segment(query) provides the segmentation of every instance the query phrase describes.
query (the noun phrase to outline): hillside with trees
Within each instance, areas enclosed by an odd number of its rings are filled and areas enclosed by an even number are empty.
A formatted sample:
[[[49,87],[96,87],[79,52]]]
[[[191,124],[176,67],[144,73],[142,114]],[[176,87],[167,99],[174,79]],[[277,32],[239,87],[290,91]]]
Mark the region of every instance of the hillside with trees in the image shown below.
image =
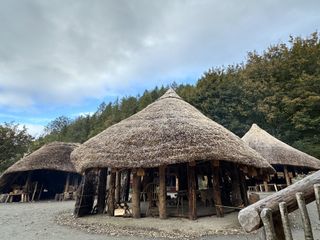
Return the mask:
[[[256,123],[274,136],[287,143],[320,159],[320,46],[319,35],[316,31],[307,38],[291,37],[287,43],[282,43],[271,46],[262,53],[255,52],[249,52],[244,63],[236,65],[210,69],[203,74],[195,85],[182,85],[172,84],[179,95],[210,118],[224,126],[239,136],[242,137],[250,127],[252,123]],[[101,103],[93,115],[80,116],[75,119],[70,119],[64,116],[59,117],[47,125],[45,135],[34,141],[31,150],[36,149],[48,142],[55,141],[78,142],[82,143],[112,125],[132,115],[157,99],[169,88],[161,86],[151,90],[147,90],[140,96],[132,96],[123,98],[112,103]]]

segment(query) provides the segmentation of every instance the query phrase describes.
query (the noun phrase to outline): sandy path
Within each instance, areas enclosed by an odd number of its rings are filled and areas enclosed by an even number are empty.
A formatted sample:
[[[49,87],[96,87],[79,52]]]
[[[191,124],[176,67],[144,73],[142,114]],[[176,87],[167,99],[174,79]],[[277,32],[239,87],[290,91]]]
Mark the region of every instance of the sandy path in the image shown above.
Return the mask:
[[[0,239],[19,240],[34,240],[38,239],[49,240],[63,239],[72,240],[93,240],[134,239],[155,239],[151,237],[131,236],[111,236],[103,231],[100,231],[101,234],[95,234],[90,225],[102,229],[104,228],[104,222],[110,222],[106,216],[99,216],[84,218],[80,218],[83,224],[79,230],[77,226],[70,227],[68,226],[61,226],[56,223],[57,216],[67,216],[67,218],[72,219],[70,216],[73,208],[74,202],[41,202],[39,203],[24,203],[0,204]],[[150,226],[152,227],[156,226],[160,232],[165,229],[187,229],[184,231],[193,231],[199,227],[201,231],[211,226],[208,222],[208,220],[211,222],[215,220],[217,224],[217,228],[222,228],[237,229],[239,226],[236,220],[236,214],[232,214],[223,219],[218,219],[214,217],[211,219],[201,219],[194,223],[187,220],[174,221],[166,220],[157,223],[158,219],[142,219],[138,222],[131,219],[124,220],[120,218],[112,220],[111,224],[118,226],[125,226],[129,225],[130,228],[141,227],[145,228]],[[242,234],[225,236],[221,235],[214,235],[196,239],[206,239],[227,240],[236,239],[240,240],[261,239],[261,233],[255,234]],[[311,220],[313,224],[313,230],[315,238],[320,240],[320,227],[315,204],[310,204],[308,208]],[[290,219],[294,227],[294,239],[303,239],[303,232],[299,213],[290,214]]]

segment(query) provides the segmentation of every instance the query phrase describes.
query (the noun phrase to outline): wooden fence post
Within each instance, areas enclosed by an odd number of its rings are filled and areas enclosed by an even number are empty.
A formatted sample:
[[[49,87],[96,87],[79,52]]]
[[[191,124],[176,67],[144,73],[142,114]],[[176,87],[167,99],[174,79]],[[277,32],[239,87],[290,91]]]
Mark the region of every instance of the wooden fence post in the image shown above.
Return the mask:
[[[302,192],[297,192],[296,195],[297,202],[299,207],[302,220],[304,228],[305,240],[312,240],[314,239],[313,236],[310,219],[308,214],[304,197]]]
[[[315,197],[318,213],[319,219],[320,221],[320,184],[314,184],[314,187]]]
[[[271,209],[267,208],[263,208],[260,215],[261,219],[263,223],[266,237],[266,240],[275,240],[277,239],[276,236],[273,223],[272,217],[272,213]]]
[[[285,202],[281,202],[280,204],[279,202],[279,206],[282,222],[282,223],[284,231],[285,239],[288,240],[293,240],[292,233],[290,227],[288,216],[287,206]]]

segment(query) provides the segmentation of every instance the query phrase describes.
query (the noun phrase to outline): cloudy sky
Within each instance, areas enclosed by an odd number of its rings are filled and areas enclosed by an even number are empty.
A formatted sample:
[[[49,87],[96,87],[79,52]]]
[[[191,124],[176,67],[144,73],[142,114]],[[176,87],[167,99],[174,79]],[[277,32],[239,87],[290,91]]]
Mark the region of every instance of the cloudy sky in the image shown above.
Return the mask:
[[[143,93],[144,89],[150,89],[156,86],[169,84],[175,81],[179,83],[195,83],[202,73],[211,67],[237,63],[245,61],[246,52],[254,50],[260,52],[272,44],[288,41],[289,35],[304,37],[319,29],[320,19],[320,0],[288,0],[231,0],[227,1],[219,0],[157,0],[116,0],[112,1],[102,0],[0,0],[0,123],[13,121],[27,126],[32,134],[39,134],[44,125],[60,115],[72,117],[89,112],[93,112],[102,101],[113,101],[118,97]]]

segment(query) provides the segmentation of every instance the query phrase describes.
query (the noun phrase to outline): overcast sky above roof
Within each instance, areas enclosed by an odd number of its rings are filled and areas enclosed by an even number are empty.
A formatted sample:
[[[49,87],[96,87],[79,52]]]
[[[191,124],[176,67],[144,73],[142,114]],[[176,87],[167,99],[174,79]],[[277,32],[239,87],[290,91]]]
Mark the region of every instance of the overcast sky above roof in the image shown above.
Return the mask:
[[[304,37],[319,29],[320,19],[320,1],[274,0],[229,0],[162,1],[138,0],[134,1],[62,0],[0,0],[0,122],[14,121],[26,125],[32,134],[38,133],[51,120],[60,115],[74,117],[82,113],[93,112],[102,101],[112,101],[117,97],[141,94],[146,89],[151,89],[157,86],[169,84],[175,81],[179,83],[195,83],[207,68],[237,63],[245,61],[246,52],[256,50],[260,52],[272,44],[287,42],[289,35]]]

